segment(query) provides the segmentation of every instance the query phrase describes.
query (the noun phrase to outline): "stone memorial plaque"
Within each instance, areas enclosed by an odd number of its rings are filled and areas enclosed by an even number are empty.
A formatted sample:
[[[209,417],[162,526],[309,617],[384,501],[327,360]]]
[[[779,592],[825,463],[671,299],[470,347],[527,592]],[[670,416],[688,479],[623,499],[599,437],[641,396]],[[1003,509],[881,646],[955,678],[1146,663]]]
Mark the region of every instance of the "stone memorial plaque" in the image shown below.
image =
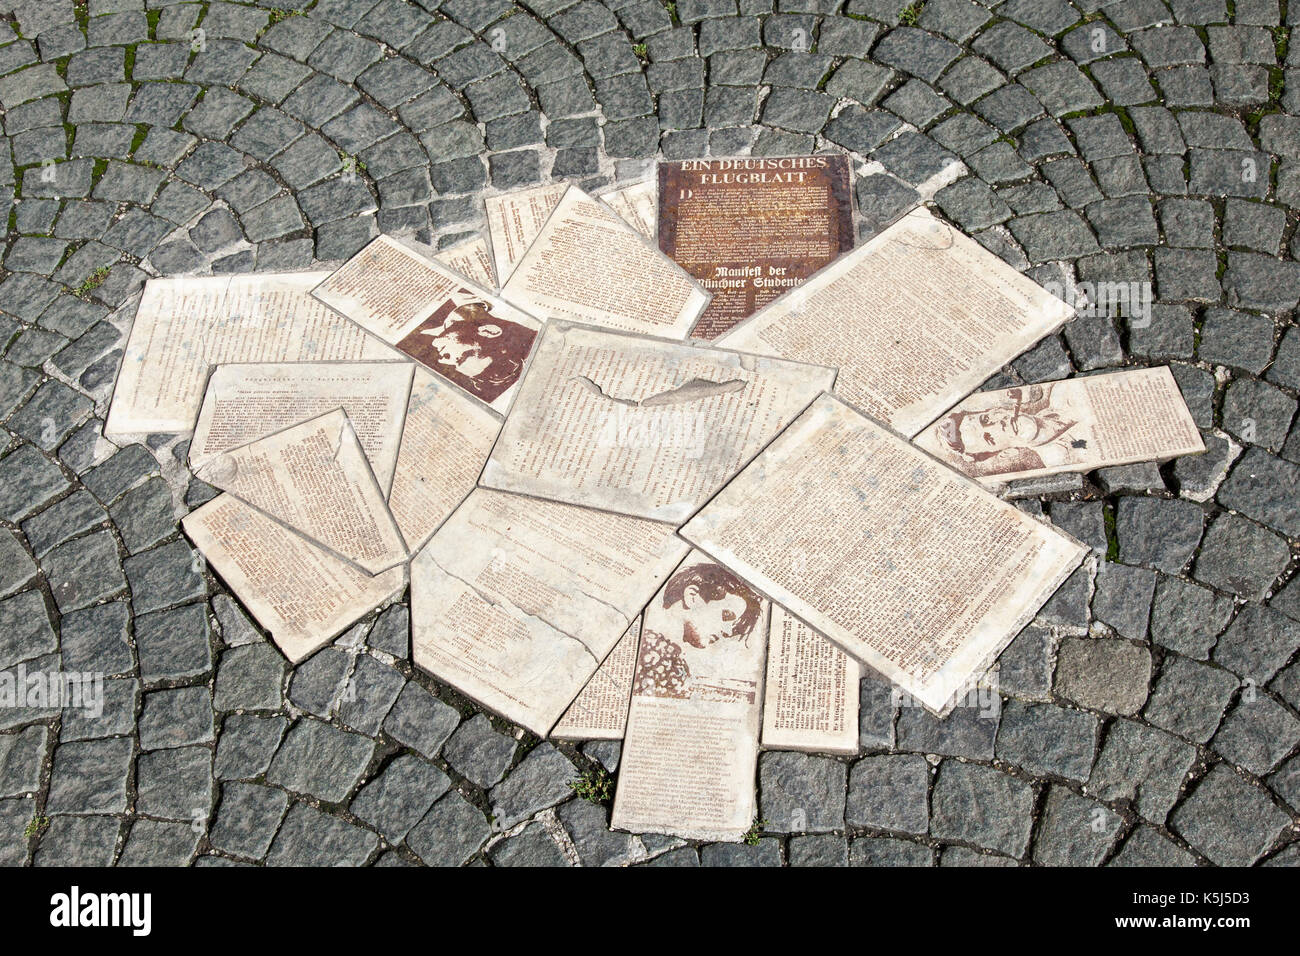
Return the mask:
[[[599,199],[605,203],[638,232],[651,242],[656,240],[655,183],[648,180],[600,194]]]
[[[916,444],[958,470],[986,484],[1156,460],[1205,452],[1204,442],[1169,368],[1131,370],[980,393],[968,397],[915,437]]]
[[[378,574],[404,562],[408,555],[400,532],[354,430],[342,408],[330,412],[209,458],[202,466],[191,469],[199,479],[228,492],[338,556],[357,565],[368,574]]]
[[[515,406],[505,423],[480,481],[483,486],[660,521],[681,523],[834,381],[833,369],[735,353],[698,344],[676,343],[553,321],[546,328]]]
[[[1081,561],[1087,548],[1047,523],[1030,517],[830,395],[824,395],[681,529],[682,536],[857,658],[889,679],[938,716],[948,713],[961,690],[979,677]]]
[[[683,340],[708,301],[709,295],[684,271],[605,204],[570,185],[503,287],[501,297],[540,319],[580,322],[594,326]]]
[[[483,202],[492,246],[491,257],[495,264],[498,285],[504,285],[540,232],[566,191],[567,185],[562,183],[539,186],[487,197]],[[648,240],[654,242],[654,183],[649,181],[611,190],[601,194],[598,198]]]
[[[1074,312],[1069,306],[927,210],[917,209],[720,338],[716,344],[745,351],[838,366],[835,393],[858,409],[910,438],[1010,361],[1063,324]]]
[[[410,551],[414,553],[473,490],[501,425],[498,417],[438,377],[417,369],[409,400],[388,504]]]
[[[353,625],[357,620],[380,605],[399,596],[406,585],[406,567],[400,566],[373,576],[313,544],[280,523],[229,494],[222,494],[185,517],[182,523],[185,533],[290,661],[297,664]]]
[[[338,408],[343,408],[385,494],[392,484],[415,365],[409,362],[311,363],[247,363],[216,366],[209,381],[189,451],[190,468],[200,469],[224,452]]]
[[[313,289],[313,295],[375,336],[497,411],[507,409],[542,323],[439,264],[395,240],[381,235]]]
[[[480,236],[456,244],[438,252],[433,258],[447,267],[457,274],[487,289],[497,290],[500,284],[495,272],[491,251],[487,241]]]
[[[565,183],[540,186],[487,197],[484,202],[493,259],[500,285],[505,285],[519,262],[537,237],[545,223],[568,188]]]
[[[839,154],[778,158],[693,159],[658,164],[658,239],[661,250],[688,271],[714,297],[692,331],[693,337],[712,340],[853,248],[855,242],[848,157]]]
[[[640,617],[621,638],[551,732],[551,738],[585,740],[621,740],[624,735],[640,634]]]
[[[860,665],[842,649],[777,605],[772,605],[770,617],[762,731],[762,744],[765,748],[854,754],[860,749],[858,725]]]
[[[501,715],[545,737],[609,655],[655,591],[688,549],[668,525],[479,488],[453,513],[412,561],[412,649],[415,664]]]
[[[394,352],[311,297],[310,290],[329,275],[321,272],[212,277],[178,277],[147,280],[136,314],[115,387],[104,435],[188,432],[194,427],[212,366],[240,362],[289,362],[394,358]]]
[[[611,822],[614,827],[634,832],[656,832],[709,841],[739,841],[753,824],[755,815],[755,774],[758,755],[764,655],[769,603],[731,572],[703,554],[692,551],[645,609]]]

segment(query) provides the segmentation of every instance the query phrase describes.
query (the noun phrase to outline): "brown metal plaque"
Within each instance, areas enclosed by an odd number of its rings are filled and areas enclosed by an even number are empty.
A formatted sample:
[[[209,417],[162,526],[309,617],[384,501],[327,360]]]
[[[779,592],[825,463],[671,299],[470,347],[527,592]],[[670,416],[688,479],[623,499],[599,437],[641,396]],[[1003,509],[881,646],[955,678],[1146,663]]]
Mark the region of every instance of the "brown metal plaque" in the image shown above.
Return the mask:
[[[712,340],[778,296],[801,283],[854,245],[848,156],[816,155],[799,157],[714,159],[661,162],[658,166],[658,237],[661,250],[691,274],[714,298],[691,331],[694,337]]]

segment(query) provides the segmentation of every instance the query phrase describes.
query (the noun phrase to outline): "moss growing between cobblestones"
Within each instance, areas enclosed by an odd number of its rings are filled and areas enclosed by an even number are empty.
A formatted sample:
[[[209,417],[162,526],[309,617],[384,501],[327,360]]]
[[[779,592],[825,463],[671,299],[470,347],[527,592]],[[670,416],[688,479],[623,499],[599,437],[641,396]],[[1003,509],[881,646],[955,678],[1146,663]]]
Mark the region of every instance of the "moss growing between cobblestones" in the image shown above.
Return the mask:
[[[744,836],[742,841],[747,845],[753,846],[757,845],[763,833],[763,829],[767,825],[769,821],[762,819],[756,819]]]
[[[1106,561],[1116,563],[1119,559],[1119,547],[1116,529],[1116,522],[1115,507],[1113,503],[1105,503],[1103,510],[1103,518],[1107,542]]]
[[[367,166],[364,161],[339,149],[338,154],[343,166],[343,176],[354,175],[357,173],[363,173],[367,170]]]
[[[267,29],[289,18],[303,15],[305,10],[293,9],[274,8],[271,11]]]
[[[613,797],[613,779],[607,771],[602,768],[598,768],[584,772],[578,779],[569,782],[569,787],[581,798],[593,804],[602,805],[608,803]]]
[[[74,290],[74,294],[82,298],[88,297],[90,292],[101,286],[108,276],[110,271],[108,267],[100,267],[90,274],[83,283]]]
[[[1259,127],[1262,120],[1267,116],[1281,112],[1280,101],[1283,85],[1282,70],[1270,71],[1269,92],[1269,102],[1264,106],[1248,112],[1242,118],[1247,131],[1251,138],[1258,140],[1260,131]]]
[[[1122,127],[1130,137],[1136,137],[1137,133],[1136,128],[1127,110],[1121,107],[1112,107],[1108,106],[1105,111],[1113,112],[1119,119]]]
[[[50,819],[45,816],[38,815],[33,817],[24,830],[24,836],[29,839],[42,833],[50,825]]]
[[[142,123],[136,125],[136,131],[129,147],[129,153],[133,158],[137,151],[143,144],[147,137],[149,129],[148,125]],[[156,166],[156,164],[146,162],[142,165],[152,166]]]

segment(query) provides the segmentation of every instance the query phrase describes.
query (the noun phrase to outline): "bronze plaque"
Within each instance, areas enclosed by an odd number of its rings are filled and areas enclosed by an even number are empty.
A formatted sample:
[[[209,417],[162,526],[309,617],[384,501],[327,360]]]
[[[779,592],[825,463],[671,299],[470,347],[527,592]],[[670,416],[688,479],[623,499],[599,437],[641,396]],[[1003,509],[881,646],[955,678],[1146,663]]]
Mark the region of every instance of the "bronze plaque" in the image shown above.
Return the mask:
[[[691,331],[694,337],[713,340],[778,296],[796,286],[855,245],[851,206],[849,157],[841,155],[817,155],[800,157],[715,159],[662,162],[658,165],[658,237],[661,250],[691,274],[714,297]]]

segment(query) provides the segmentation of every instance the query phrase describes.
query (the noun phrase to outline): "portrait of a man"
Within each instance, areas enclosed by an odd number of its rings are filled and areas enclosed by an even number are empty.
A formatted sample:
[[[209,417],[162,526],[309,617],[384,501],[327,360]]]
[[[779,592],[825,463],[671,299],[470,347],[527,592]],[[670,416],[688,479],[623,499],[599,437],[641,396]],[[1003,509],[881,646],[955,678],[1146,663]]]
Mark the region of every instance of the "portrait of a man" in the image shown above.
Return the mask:
[[[677,571],[663,588],[661,606],[646,610],[633,692],[646,696],[689,698],[712,649],[722,642],[747,642],[762,613],[762,601],[758,594],[727,569],[713,563],[698,563]]]
[[[490,304],[467,293],[452,296],[396,344],[400,350],[487,403],[494,401],[518,380],[536,336],[535,330],[493,314]]]
[[[1052,386],[1033,385],[1008,390],[986,407],[968,407],[949,413],[936,424],[941,451],[963,472],[974,477],[1031,471],[1070,462],[1073,450],[1086,446],[1086,440],[1072,433],[1079,421],[1067,409],[1052,408]]]

